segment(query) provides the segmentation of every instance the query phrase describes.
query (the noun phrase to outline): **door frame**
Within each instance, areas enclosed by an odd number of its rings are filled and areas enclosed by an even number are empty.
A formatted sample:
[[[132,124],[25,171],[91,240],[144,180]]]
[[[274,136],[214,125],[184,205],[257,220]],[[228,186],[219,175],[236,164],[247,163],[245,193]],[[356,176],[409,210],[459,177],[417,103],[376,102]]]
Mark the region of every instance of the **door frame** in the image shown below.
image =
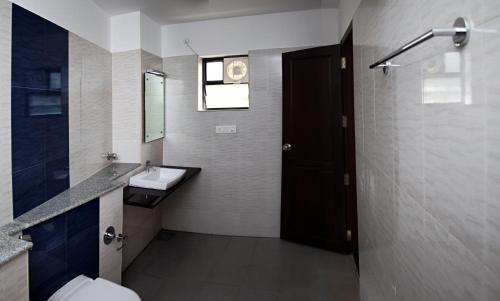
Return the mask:
[[[346,188],[346,217],[347,227],[351,232],[351,238],[350,245],[357,268],[359,273],[359,254],[358,231],[357,201],[356,180],[356,162],[355,139],[354,99],[353,44],[353,38],[352,21],[341,40],[341,55],[345,60],[345,67],[341,71],[342,101],[344,115],[348,119],[344,133],[345,172],[349,175],[349,184]]]

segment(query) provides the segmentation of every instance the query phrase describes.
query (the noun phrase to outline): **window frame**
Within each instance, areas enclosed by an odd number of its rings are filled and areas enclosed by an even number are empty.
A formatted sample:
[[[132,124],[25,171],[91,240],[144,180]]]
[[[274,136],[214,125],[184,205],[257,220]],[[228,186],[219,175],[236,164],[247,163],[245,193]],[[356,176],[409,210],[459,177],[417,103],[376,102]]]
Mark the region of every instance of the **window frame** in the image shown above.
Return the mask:
[[[239,85],[242,83],[224,83],[224,59],[227,58],[245,57],[248,58],[248,55],[233,55],[229,56],[215,57],[202,58],[202,94],[203,92],[202,99],[203,111],[231,110],[250,110],[250,103],[248,107],[237,107],[215,108],[208,108],[206,104],[206,86],[213,85]],[[212,62],[223,62],[223,76],[221,81],[207,81],[207,64]],[[251,83],[246,83],[249,88]]]

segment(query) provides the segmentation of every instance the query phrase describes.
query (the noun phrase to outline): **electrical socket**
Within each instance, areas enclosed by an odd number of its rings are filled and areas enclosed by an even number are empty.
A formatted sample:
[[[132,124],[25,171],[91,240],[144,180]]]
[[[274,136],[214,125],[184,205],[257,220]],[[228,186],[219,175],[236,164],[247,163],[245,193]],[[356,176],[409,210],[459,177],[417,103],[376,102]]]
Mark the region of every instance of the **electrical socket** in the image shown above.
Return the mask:
[[[219,134],[233,134],[237,132],[237,128],[236,125],[218,125],[220,126],[216,126],[216,133]]]

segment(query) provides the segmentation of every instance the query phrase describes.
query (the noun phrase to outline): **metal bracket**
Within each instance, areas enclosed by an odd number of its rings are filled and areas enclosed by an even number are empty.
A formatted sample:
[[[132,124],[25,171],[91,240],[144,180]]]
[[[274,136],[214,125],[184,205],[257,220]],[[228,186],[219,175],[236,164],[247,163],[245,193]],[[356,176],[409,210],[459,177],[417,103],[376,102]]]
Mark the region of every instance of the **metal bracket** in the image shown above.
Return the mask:
[[[33,242],[31,235],[27,234],[23,235],[19,235],[18,239],[19,238],[21,240],[23,240],[27,242]]]
[[[343,128],[347,128],[348,126],[348,117],[345,115],[343,115],[342,118],[342,126]]]
[[[116,249],[119,251],[123,249],[128,243],[128,235],[125,235],[121,233],[117,235],[117,242],[122,243],[122,245]]]
[[[347,69],[347,64],[346,57],[341,57],[341,69]]]
[[[349,186],[350,184],[350,176],[347,172],[345,175],[344,173],[344,184],[345,186]]]
[[[460,48],[464,47],[469,41],[471,33],[471,27],[469,22],[466,18],[460,17],[455,20],[452,28],[443,28],[445,29],[438,28],[432,29],[420,36],[412,40],[383,58],[370,65],[369,68],[374,69],[383,68],[384,74],[388,74],[389,70],[388,69],[394,65],[390,63],[391,59],[428,40],[435,37],[451,37],[455,47]]]

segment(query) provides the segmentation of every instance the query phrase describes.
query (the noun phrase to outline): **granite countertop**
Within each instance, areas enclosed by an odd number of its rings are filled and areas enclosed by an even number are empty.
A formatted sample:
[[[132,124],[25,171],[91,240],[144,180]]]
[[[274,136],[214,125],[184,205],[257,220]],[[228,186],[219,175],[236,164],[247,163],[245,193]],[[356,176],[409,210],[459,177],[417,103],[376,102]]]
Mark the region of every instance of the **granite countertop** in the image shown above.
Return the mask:
[[[126,186],[128,184],[117,179],[142,166],[140,164],[124,163],[113,163],[82,182],[16,218],[12,222],[0,227],[0,265],[4,264],[16,256],[28,250],[32,247],[32,243],[21,240],[13,236],[23,230],[43,222],[84,204],[118,188]]]

